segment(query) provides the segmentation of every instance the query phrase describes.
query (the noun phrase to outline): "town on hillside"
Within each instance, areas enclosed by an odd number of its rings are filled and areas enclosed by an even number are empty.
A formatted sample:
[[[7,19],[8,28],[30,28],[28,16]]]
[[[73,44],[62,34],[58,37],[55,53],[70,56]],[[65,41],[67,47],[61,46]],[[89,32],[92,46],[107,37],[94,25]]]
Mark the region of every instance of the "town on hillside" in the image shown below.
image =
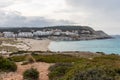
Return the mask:
[[[32,28],[27,28],[26,31],[23,31],[19,29],[15,29],[17,30],[17,32],[13,31],[10,31],[6,29],[6,31],[4,30],[5,31],[1,31],[0,36],[0,37],[9,38],[26,38],[39,39],[43,39],[58,40],[85,40],[98,39],[102,39],[109,38],[111,37],[102,31],[96,31],[89,27],[77,26],[73,26],[67,27],[69,26],[62,26],[65,28],[61,28],[57,27],[46,28],[35,30],[35,28],[31,29]],[[69,29],[72,28],[71,30]]]

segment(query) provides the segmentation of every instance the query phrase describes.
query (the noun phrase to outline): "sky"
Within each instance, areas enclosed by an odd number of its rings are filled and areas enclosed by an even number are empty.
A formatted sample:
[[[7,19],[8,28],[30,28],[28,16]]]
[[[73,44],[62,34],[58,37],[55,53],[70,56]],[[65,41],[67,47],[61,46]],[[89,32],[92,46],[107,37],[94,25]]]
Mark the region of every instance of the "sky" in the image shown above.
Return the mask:
[[[0,27],[40,27],[45,26],[64,25],[76,25],[89,26],[96,30],[102,30],[109,34],[120,34],[120,0],[0,0]]]

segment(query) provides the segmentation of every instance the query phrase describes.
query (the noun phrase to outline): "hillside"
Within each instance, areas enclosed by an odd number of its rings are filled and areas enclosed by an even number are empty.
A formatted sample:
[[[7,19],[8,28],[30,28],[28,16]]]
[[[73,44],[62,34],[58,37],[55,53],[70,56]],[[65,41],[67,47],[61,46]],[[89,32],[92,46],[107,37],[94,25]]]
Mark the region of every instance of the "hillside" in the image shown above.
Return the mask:
[[[55,39],[62,40],[85,40],[98,39],[102,39],[111,38],[109,35],[102,31],[96,31],[90,27],[86,26],[50,26],[48,27],[39,27],[41,28],[35,27],[26,27],[12,28],[2,28],[1,27],[0,32],[7,32],[5,31],[11,32],[15,32],[13,33],[18,34],[20,32],[30,32],[32,33],[38,31],[43,31],[44,33],[48,31],[50,31],[53,33],[50,35],[44,35],[48,38],[49,37],[51,39],[57,40]],[[42,38],[40,36],[36,36],[38,37]],[[59,32],[59,36],[58,34]],[[57,33],[57,37],[56,35]],[[43,34],[42,36],[44,36]]]
[[[8,31],[17,33],[18,31],[25,32],[30,32],[32,30],[36,31],[39,30],[45,30],[43,29],[48,30],[55,29],[59,29],[63,31],[67,31],[78,30],[90,30],[92,32],[96,31],[94,30],[90,27],[86,26],[50,26],[48,27],[17,27],[19,28],[15,27],[17,28],[10,27],[12,28],[8,27],[10,28],[0,28],[0,32]]]

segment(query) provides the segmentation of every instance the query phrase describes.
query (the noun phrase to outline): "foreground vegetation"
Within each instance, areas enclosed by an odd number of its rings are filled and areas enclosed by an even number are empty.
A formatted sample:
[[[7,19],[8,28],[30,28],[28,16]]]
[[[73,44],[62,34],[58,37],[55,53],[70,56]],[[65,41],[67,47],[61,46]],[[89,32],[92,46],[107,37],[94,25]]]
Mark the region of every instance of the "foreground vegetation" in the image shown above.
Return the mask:
[[[0,57],[0,72],[13,72],[17,70],[17,66],[14,62],[9,60],[2,57]]]
[[[62,54],[53,54],[49,55],[41,54],[37,55],[39,54],[32,54],[32,56],[37,62],[41,62],[52,63],[65,62],[74,62],[79,61],[80,58],[78,58],[74,56]],[[25,56],[15,56],[8,58],[11,60],[17,62],[25,61],[28,55],[23,55]]]
[[[39,80],[39,73],[36,69],[32,68],[27,70],[23,73],[23,76],[24,80]]]
[[[83,62],[80,61],[76,62],[76,63],[72,69],[67,73],[66,74],[64,78],[62,79],[65,80],[72,80],[70,79],[75,80],[120,80],[120,63],[119,65],[120,61],[120,57],[113,55],[109,55],[107,56],[103,56],[95,58],[91,60],[83,61],[85,62],[81,61]]]
[[[12,56],[5,60],[12,63],[13,64],[10,64],[15,66],[14,61],[15,62],[23,62],[27,61],[28,63],[26,64],[32,64],[34,62],[38,62],[55,63],[49,69],[50,72],[49,75],[48,74],[50,80],[120,80],[120,57],[119,55],[111,54],[110,55],[102,54],[98,56],[95,56],[91,58],[87,55],[87,57],[81,57],[79,54],[79,56],[67,54],[34,54],[32,51],[31,56],[27,55]],[[15,71],[16,69],[16,67],[13,68],[9,70]],[[7,62],[3,60],[1,62],[6,64]],[[19,52],[19,54],[21,54],[24,52]],[[5,67],[7,68],[3,67],[7,70],[9,68]],[[2,69],[0,69],[4,71],[6,70]],[[26,76],[26,74],[22,75],[25,76]],[[39,53],[38,51],[37,53]],[[24,65],[26,65],[25,63]],[[36,74],[35,76],[37,76]]]

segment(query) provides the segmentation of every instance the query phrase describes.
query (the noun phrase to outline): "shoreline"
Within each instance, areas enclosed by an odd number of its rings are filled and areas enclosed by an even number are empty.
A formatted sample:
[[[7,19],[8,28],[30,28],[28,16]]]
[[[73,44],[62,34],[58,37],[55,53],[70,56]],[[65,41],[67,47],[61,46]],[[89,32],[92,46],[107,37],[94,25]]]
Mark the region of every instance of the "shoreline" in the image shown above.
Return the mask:
[[[110,52],[112,53],[101,51],[95,50],[97,51],[93,52],[88,50],[89,51],[83,51],[85,50],[82,51],[78,50],[74,51],[76,50],[71,50],[65,51],[67,50],[62,50],[60,51],[59,48],[55,47],[53,47],[53,50],[51,45],[53,41],[54,42],[62,42],[60,41],[55,41],[47,39],[40,40],[36,39],[24,38],[15,38],[17,39],[13,38],[4,38],[2,39],[1,37],[1,43],[2,41],[1,46],[6,47],[6,45],[9,49],[9,47],[14,49],[18,49],[15,51],[13,51],[14,52],[21,51],[39,51],[50,52],[48,51],[52,52],[62,52],[60,53],[65,52],[90,52],[94,53],[99,52],[103,52],[109,54],[114,53],[116,52]],[[7,53],[9,53],[7,51],[5,52],[5,50],[4,50],[2,51],[1,52],[1,53],[5,53],[6,54]],[[12,51],[9,51],[10,54],[11,52],[12,54]],[[65,47],[62,45],[61,45],[61,46]],[[70,44],[65,44],[68,45]],[[116,53],[118,54],[117,51]],[[64,42],[66,42],[65,40]],[[69,42],[68,40],[67,42]],[[74,42],[73,40],[72,42]]]

